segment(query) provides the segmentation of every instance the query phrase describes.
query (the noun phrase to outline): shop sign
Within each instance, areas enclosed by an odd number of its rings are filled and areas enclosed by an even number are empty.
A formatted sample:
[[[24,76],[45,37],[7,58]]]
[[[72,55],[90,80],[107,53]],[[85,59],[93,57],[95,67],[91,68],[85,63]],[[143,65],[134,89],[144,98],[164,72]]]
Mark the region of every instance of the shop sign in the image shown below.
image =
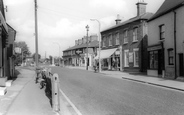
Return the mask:
[[[120,55],[120,51],[115,51],[115,55]]]
[[[76,54],[79,54],[83,52],[79,50],[78,50],[77,49]]]
[[[148,51],[150,51],[162,49],[162,46],[160,45],[156,46],[150,47],[149,46]]]
[[[14,52],[20,54],[21,52],[21,48],[17,47],[16,46],[14,50],[16,51]]]

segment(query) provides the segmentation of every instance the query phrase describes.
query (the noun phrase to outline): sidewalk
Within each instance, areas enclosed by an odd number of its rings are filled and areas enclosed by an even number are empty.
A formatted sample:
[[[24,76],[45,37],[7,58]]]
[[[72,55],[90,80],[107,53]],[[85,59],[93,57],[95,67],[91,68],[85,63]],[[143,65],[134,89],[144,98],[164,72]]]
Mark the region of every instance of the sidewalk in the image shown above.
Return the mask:
[[[133,75],[126,72],[116,71],[101,71],[101,74],[104,74],[111,77],[115,77],[117,78],[129,80],[138,82],[145,83],[158,86],[164,87],[177,90],[184,91],[184,78],[180,80],[172,80],[161,78],[148,76],[146,75]],[[85,70],[85,67],[72,67],[68,66],[67,68],[76,69],[81,69]],[[88,72],[89,71],[95,71],[91,69],[93,68],[89,68]]]
[[[56,114],[52,109],[48,99],[45,94],[44,90],[42,90],[40,89],[38,84],[35,84],[34,77],[35,79],[35,71],[21,68],[22,69],[18,68],[19,73],[20,72],[15,81],[13,81],[12,86],[11,86],[7,88],[7,92],[4,96],[0,96],[0,115],[5,115],[3,114],[10,115],[52,115]]]

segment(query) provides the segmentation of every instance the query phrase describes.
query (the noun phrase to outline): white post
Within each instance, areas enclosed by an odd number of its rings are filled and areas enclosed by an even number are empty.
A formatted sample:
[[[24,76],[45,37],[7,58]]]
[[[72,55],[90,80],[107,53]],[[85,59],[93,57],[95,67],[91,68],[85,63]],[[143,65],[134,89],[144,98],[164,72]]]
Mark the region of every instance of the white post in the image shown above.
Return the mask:
[[[58,74],[54,74],[52,78],[52,106],[54,111],[60,111],[59,95],[59,78]]]

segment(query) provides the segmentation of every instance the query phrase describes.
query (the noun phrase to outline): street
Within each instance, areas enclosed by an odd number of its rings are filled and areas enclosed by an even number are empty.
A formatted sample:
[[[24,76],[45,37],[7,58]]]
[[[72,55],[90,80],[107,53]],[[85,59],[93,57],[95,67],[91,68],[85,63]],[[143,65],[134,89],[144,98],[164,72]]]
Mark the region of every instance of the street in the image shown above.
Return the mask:
[[[77,69],[72,69],[57,67],[52,67],[52,73],[58,73],[60,80],[60,88],[74,104],[83,115],[184,115],[184,107],[183,92],[168,89],[160,87],[156,87],[148,84],[142,84],[142,83],[125,80],[118,78],[106,76],[106,75],[89,71]]]

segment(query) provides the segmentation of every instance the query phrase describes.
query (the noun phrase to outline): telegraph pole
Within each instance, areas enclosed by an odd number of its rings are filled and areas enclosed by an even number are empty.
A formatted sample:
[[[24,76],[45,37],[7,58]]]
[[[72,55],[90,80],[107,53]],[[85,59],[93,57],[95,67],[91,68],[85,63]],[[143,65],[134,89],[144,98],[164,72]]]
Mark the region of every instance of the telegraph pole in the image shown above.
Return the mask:
[[[86,66],[86,70],[88,70],[88,62],[89,64],[88,59],[88,36],[89,26],[88,25],[86,26],[87,32],[87,46],[86,50],[87,48],[86,54],[87,52],[87,60],[86,63],[87,61]]]
[[[36,52],[35,53],[36,67],[38,67],[38,36],[37,23],[37,0],[34,0],[35,4],[35,48]]]

